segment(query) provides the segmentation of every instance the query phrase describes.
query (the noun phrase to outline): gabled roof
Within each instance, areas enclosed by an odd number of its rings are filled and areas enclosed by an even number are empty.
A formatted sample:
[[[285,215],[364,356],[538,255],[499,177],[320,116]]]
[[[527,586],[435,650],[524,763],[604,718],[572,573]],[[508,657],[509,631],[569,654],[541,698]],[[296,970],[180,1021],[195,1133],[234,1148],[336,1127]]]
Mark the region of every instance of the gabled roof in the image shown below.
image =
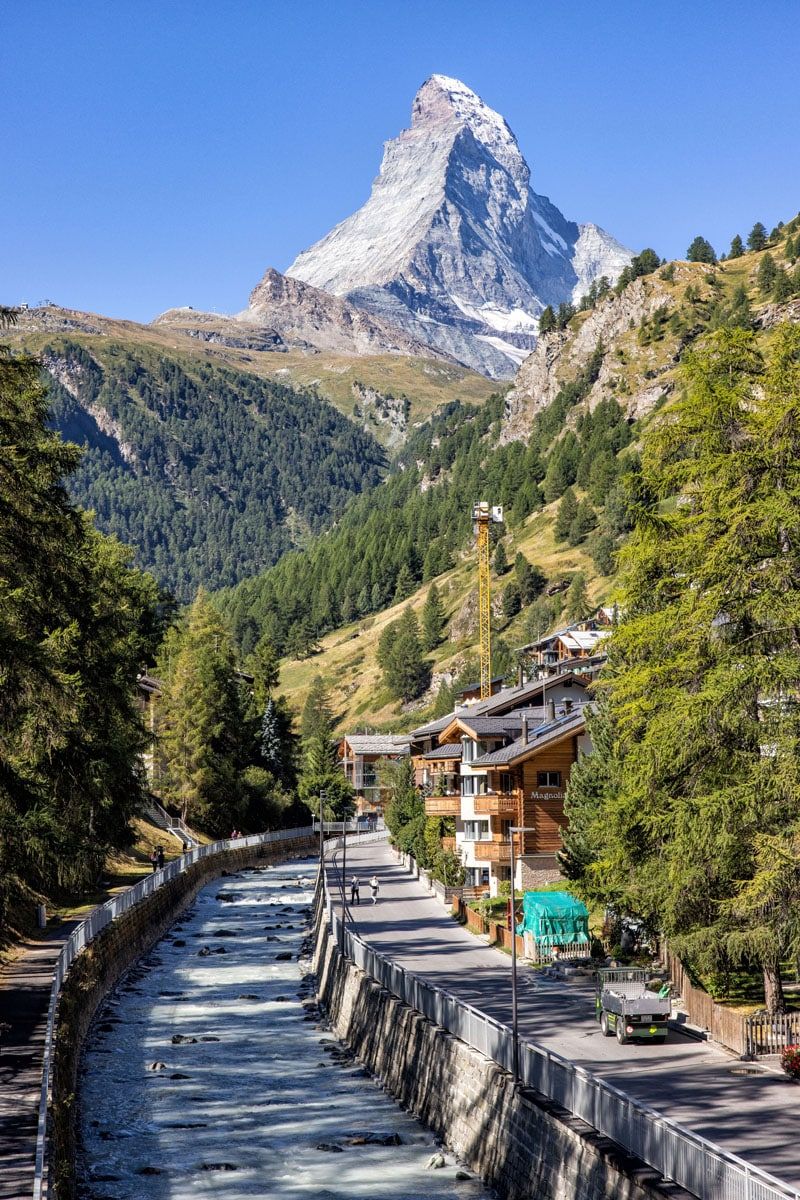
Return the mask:
[[[474,715],[470,710],[455,713],[450,723],[440,734],[440,738],[452,739],[452,735],[462,732],[475,738],[492,737],[514,737],[522,727],[522,721],[520,715],[512,713],[505,716],[483,716],[479,714]]]
[[[460,741],[457,743],[448,743],[434,748],[421,756],[425,760],[456,760],[461,759],[463,747]]]
[[[506,688],[485,700],[477,702],[464,710],[456,710],[456,715],[495,715],[529,706],[532,697],[545,690],[561,684],[567,684],[580,689],[586,689],[586,684],[575,676],[572,670],[542,679],[532,680]]]
[[[354,754],[376,754],[405,756],[410,753],[410,740],[408,735],[384,735],[344,735],[342,741],[346,742]]]
[[[592,705],[585,705],[578,710],[529,730],[527,742],[519,738],[509,745],[473,760],[473,767],[501,766],[523,761],[538,754],[542,749],[559,741],[568,736],[574,736],[585,730],[585,709],[591,709]]]
[[[409,736],[413,740],[417,740],[422,737],[428,736],[440,733],[452,721],[454,714],[450,713],[413,730]]]

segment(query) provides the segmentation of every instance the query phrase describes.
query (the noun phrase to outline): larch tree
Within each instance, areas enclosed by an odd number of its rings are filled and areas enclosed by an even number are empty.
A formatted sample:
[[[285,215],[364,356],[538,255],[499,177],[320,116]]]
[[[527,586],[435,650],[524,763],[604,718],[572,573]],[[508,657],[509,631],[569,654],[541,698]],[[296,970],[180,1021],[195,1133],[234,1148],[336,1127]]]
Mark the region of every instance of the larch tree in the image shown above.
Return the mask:
[[[684,395],[644,441],[635,530],[622,554],[622,616],[611,641],[604,685],[606,736],[612,740],[611,788],[576,775],[567,800],[572,819],[578,815],[575,835],[568,835],[567,850],[589,894],[606,896],[665,933],[676,950],[701,970],[724,972],[733,964],[756,964],[763,974],[766,1006],[774,1013],[783,1007],[780,963],[800,952],[796,852],[800,837],[800,329],[783,325],[777,332],[765,363],[751,331],[720,329],[683,361]]]
[[[421,639],[422,649],[427,652],[433,651],[441,641],[446,621],[444,609],[437,586],[434,582],[430,588],[422,612],[422,635]]]
[[[245,800],[241,787],[242,773],[250,759],[250,723],[245,719],[248,699],[239,674],[230,634],[223,620],[201,589],[182,623],[169,632],[161,651],[158,669],[165,685],[158,713],[158,743],[161,772],[160,784],[165,797],[180,808],[183,819],[216,836],[241,822]]]

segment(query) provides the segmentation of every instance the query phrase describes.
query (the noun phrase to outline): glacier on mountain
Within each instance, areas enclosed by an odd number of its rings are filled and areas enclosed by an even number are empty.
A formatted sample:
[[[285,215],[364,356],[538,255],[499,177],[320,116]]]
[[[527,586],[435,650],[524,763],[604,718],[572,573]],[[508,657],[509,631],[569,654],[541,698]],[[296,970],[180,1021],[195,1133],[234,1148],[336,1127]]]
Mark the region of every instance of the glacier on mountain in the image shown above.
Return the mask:
[[[599,226],[568,221],[549,199],[532,191],[529,168],[506,121],[459,80],[435,74],[422,85],[413,102],[411,126],[385,145],[382,165],[366,204],[293,261],[286,274],[344,299],[443,353],[490,375],[507,378],[535,344],[538,319],[544,307],[578,298],[603,274],[613,282],[633,255]]]

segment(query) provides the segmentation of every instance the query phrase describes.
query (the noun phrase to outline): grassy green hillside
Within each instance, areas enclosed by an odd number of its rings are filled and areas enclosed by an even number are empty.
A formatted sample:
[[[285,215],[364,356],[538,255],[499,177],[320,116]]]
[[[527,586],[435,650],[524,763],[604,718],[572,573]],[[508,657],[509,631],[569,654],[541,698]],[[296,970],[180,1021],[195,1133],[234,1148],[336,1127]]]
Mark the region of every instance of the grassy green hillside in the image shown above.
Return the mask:
[[[800,320],[800,275],[794,245],[798,221],[786,226],[765,249],[717,264],[670,262],[572,318],[566,330],[548,336],[522,370],[506,403],[496,400],[479,410],[465,408],[423,430],[409,444],[386,483],[368,501],[354,500],[335,530],[311,544],[308,556],[290,556],[260,579],[248,582],[222,600],[244,644],[264,629],[282,646],[293,622],[308,620],[319,638],[319,651],[306,657],[286,654],[280,682],[293,704],[301,706],[311,679],[319,673],[327,680],[340,723],[408,727],[432,706],[440,677],[455,674],[476,655],[475,570],[469,515],[473,499],[484,498],[506,505],[505,555],[510,562],[520,550],[553,584],[580,572],[585,576],[587,604],[609,599],[614,593],[614,558],[628,524],[621,474],[636,470],[638,438],[679,391],[681,357],[705,334],[724,325],[745,325],[766,343],[780,320]],[[443,597],[449,625],[444,639],[431,655],[433,687],[414,704],[403,706],[386,691],[375,657],[381,632],[410,604],[418,614],[434,579]],[[550,602],[536,601],[508,620],[500,597],[510,575],[494,580],[496,636],[510,651],[564,620],[563,595]],[[555,536],[565,490],[583,510],[587,528]],[[403,563],[412,575],[412,588],[401,601],[394,598]],[[550,366],[544,379],[534,360],[541,354]]]

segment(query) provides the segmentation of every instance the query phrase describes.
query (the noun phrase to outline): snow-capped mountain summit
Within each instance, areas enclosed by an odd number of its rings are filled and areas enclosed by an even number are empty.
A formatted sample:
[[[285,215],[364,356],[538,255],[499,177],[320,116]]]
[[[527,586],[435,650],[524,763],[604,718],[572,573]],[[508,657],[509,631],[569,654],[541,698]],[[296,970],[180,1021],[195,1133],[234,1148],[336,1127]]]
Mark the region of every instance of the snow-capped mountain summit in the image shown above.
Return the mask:
[[[606,274],[613,282],[632,254],[596,225],[569,222],[553,204],[530,188],[530,170],[507,122],[461,81],[435,74],[422,85],[413,102],[411,127],[386,144],[380,171],[366,204],[293,262],[286,274],[343,297],[470,366],[499,377],[509,376],[534,345],[538,318],[543,308],[582,295],[594,279]]]

